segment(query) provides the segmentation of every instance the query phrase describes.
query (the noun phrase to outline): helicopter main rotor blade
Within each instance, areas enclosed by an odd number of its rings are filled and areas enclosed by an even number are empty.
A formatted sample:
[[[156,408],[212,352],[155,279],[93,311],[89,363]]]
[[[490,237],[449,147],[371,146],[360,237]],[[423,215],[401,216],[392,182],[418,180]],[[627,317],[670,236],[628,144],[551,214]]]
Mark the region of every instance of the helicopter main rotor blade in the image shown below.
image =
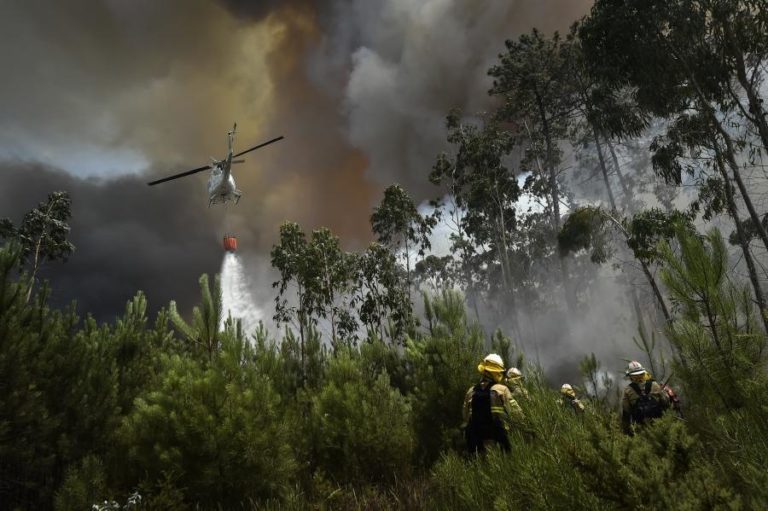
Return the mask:
[[[244,151],[237,153],[233,155],[233,158],[238,157],[247,153],[255,150],[278,141],[283,139],[285,137],[281,136],[258,145],[250,148]]]
[[[231,164],[240,164],[245,162],[245,160],[243,159],[239,159],[237,160],[232,160]]]
[[[148,183],[149,187],[150,186],[158,184],[175,179],[183,177],[190,175],[212,168],[210,164],[205,166],[201,167],[188,171],[170,176],[157,180]]]

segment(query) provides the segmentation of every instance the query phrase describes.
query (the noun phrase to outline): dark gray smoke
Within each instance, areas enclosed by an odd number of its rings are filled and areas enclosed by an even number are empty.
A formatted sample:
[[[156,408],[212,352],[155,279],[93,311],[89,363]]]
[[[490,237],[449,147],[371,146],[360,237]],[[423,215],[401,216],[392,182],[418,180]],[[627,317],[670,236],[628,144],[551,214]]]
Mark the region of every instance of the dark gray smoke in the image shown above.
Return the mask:
[[[148,193],[148,188],[138,177],[130,176],[107,181],[84,180],[54,169],[34,164],[4,165],[0,169],[3,185],[0,189],[0,217],[10,217],[17,226],[24,212],[33,208],[53,190],[68,190],[72,199],[71,240],[77,248],[67,262],[49,262],[41,270],[42,278],[50,280],[53,289],[52,300],[55,305],[64,305],[77,299],[79,313],[91,312],[97,319],[107,320],[123,310],[125,302],[139,290],[145,291],[153,311],[176,299],[182,311],[189,311],[199,300],[197,277],[203,273],[213,274],[219,271],[222,254],[217,222],[196,199],[199,191],[193,182],[182,182],[162,193]]]
[[[589,8],[586,0],[523,0],[490,3],[473,0],[400,2],[391,0],[261,1],[209,0],[74,0],[66,2],[4,2],[0,24],[5,43],[0,48],[0,67],[6,71],[0,83],[0,155],[2,179],[0,214],[16,220],[54,189],[68,189],[73,195],[73,240],[79,250],[69,263],[47,269],[61,301],[79,297],[82,307],[104,316],[121,310],[123,301],[142,288],[157,306],[175,297],[183,305],[196,301],[198,274],[219,269],[219,238],[224,231],[236,232],[251,260],[263,263],[281,222],[294,219],[309,229],[325,224],[339,235],[348,249],[362,246],[371,238],[368,217],[384,186],[399,181],[423,199],[434,193],[425,180],[434,158],[444,147],[443,118],[452,107],[472,112],[489,108],[486,71],[506,40],[537,26],[543,30],[564,29]],[[225,209],[207,209],[203,174],[150,188],[142,184],[151,178],[195,167],[223,154],[226,130],[238,121],[237,147],[245,147],[280,134],[287,139],[248,156],[248,163],[237,168],[237,184],[246,194],[238,207]]]

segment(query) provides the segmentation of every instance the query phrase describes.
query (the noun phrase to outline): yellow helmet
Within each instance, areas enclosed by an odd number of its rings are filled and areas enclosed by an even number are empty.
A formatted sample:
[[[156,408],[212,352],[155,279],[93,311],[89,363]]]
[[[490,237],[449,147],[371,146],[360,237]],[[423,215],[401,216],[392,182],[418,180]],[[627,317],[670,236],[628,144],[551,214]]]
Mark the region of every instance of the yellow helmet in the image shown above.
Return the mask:
[[[573,388],[570,384],[566,383],[561,386],[560,393],[565,396],[575,397],[575,392]]]
[[[477,368],[480,373],[490,373],[495,380],[499,380],[504,372],[504,366],[503,359],[497,354],[493,353],[486,356]]]

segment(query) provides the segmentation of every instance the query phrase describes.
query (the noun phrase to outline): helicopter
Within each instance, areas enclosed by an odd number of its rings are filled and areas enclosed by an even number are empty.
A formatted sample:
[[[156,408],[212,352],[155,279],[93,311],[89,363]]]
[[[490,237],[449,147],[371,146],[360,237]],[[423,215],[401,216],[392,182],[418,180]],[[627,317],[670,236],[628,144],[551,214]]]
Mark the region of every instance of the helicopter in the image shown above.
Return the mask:
[[[220,203],[225,204],[229,201],[234,201],[237,205],[243,193],[236,188],[235,182],[231,172],[231,165],[244,163],[245,159],[235,159],[245,154],[283,139],[283,136],[277,137],[238,153],[234,153],[233,147],[237,123],[234,123],[232,130],[228,131],[228,154],[222,161],[211,158],[211,164],[156,180],[147,184],[151,186],[211,169],[208,184],[209,206]]]

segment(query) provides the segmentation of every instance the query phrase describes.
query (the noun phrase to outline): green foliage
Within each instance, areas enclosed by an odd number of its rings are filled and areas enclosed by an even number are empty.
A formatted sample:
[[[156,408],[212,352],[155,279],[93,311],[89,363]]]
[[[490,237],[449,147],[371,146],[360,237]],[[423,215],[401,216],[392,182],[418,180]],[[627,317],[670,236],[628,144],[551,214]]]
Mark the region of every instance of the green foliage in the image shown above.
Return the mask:
[[[0,219],[0,238],[17,241],[21,245],[23,261],[33,258],[33,274],[42,259],[51,260],[66,260],[70,254],[74,251],[74,247],[67,239],[70,229],[67,223],[71,216],[71,200],[68,193],[64,191],[57,191],[50,194],[45,202],[41,202],[38,206],[25,214],[19,227],[15,228],[9,219]]]
[[[406,346],[406,360],[411,368],[410,375],[413,414],[418,453],[421,460],[428,465],[435,461],[441,452],[448,447],[460,447],[463,441],[460,428],[462,420],[461,413],[464,395],[477,378],[476,366],[483,356],[484,335],[479,326],[468,321],[462,296],[454,291],[445,291],[434,299],[424,298],[434,317],[430,321],[431,334],[423,338],[409,339]]]
[[[222,322],[222,311],[221,286],[220,278],[215,276],[213,289],[210,288],[208,275],[202,275],[199,280],[202,302],[201,307],[194,307],[192,323],[187,323],[181,316],[177,310],[175,302],[170,302],[170,318],[174,325],[184,336],[190,344],[193,352],[202,352],[206,354],[209,360],[213,358],[220,346],[220,330]]]
[[[607,238],[605,216],[599,208],[589,207],[582,207],[573,211],[567,218],[558,234],[558,245],[562,256],[581,250],[591,251],[590,258],[594,263],[604,263],[610,255],[610,249]]]
[[[395,255],[380,243],[373,243],[357,258],[357,273],[356,278],[360,320],[366,327],[370,335],[377,335],[381,341],[388,337],[393,341],[401,342],[407,332],[411,330],[414,322],[411,299],[409,295],[406,274],[398,264]]]
[[[320,470],[340,483],[354,484],[392,481],[399,477],[407,477],[410,471],[414,440],[411,433],[411,420],[410,407],[405,397],[397,390],[391,387],[387,371],[378,372],[366,370],[358,353],[351,349],[340,353],[330,361],[327,368],[325,384],[312,399],[311,433],[310,437]]]
[[[417,249],[419,255],[423,255],[425,250],[430,248],[429,234],[436,223],[436,218],[422,216],[418,211],[412,199],[400,185],[391,185],[385,189],[383,199],[379,206],[375,207],[370,219],[372,228],[377,237],[379,242],[396,250],[404,247],[408,259],[410,249]]]
[[[126,453],[126,470],[134,480],[157,481],[168,475],[174,476],[174,486],[183,492],[188,505],[214,506],[218,503],[230,508],[254,499],[280,496],[286,489],[295,467],[288,444],[289,429],[279,415],[280,399],[269,381],[258,373],[252,361],[253,350],[245,340],[236,336],[231,328],[223,334],[221,351],[209,365],[177,355],[162,357],[163,376],[136,401],[133,411],[123,421],[118,435]]]
[[[90,508],[93,504],[103,501],[108,494],[106,479],[106,470],[101,460],[89,454],[78,464],[69,468],[66,473],[63,484],[56,494],[55,501],[55,511],[78,511]]]
[[[723,484],[717,465],[705,462],[705,455],[699,442],[689,433],[681,422],[670,414],[633,438],[596,428],[591,430],[586,441],[572,451],[572,462],[582,475],[584,484],[589,491],[598,496],[602,503],[600,508],[617,509],[741,509],[741,499],[735,491]]]
[[[693,218],[688,214],[679,211],[665,212],[657,208],[653,208],[634,215],[629,221],[626,227],[629,236],[627,243],[637,258],[642,261],[653,262],[657,260],[659,256],[657,250],[659,242],[673,238],[678,229],[692,229]]]
[[[686,374],[686,380],[697,386],[703,386],[707,380],[710,388],[721,390],[720,403],[727,409],[742,407],[746,399],[742,383],[758,375],[762,368],[754,363],[760,360],[766,346],[765,336],[757,327],[754,308],[747,289],[730,282],[727,276],[727,254],[725,242],[718,231],[712,230],[703,239],[689,232],[679,231],[676,239],[680,250],[674,251],[669,244],[663,245],[661,251],[665,264],[661,276],[682,316],[671,328],[671,340],[679,350],[683,359],[694,361],[698,372]]]

